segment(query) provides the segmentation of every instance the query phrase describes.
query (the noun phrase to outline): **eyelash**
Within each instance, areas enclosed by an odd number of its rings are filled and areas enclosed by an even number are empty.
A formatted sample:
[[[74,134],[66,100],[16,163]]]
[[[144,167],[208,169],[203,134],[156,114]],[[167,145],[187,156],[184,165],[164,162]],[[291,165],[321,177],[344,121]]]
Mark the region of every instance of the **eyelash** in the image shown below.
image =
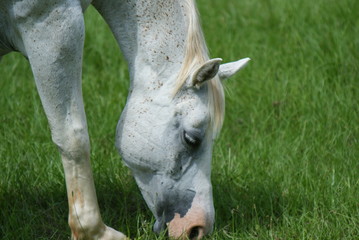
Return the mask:
[[[196,147],[200,145],[201,141],[198,137],[188,134],[185,130],[183,133],[183,138],[187,145],[191,146],[192,147]]]

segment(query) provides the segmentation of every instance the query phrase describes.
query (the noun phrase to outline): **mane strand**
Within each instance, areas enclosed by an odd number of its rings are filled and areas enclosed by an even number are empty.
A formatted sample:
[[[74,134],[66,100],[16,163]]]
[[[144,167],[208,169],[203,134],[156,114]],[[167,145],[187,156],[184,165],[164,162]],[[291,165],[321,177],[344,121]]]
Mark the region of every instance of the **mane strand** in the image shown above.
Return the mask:
[[[187,38],[186,37],[184,60],[177,78],[175,93],[179,91],[185,83],[188,78],[195,69],[209,60],[209,56],[203,33],[198,16],[199,14],[194,0],[183,0],[188,23]],[[213,138],[217,137],[223,124],[225,103],[224,98],[224,93],[222,84],[218,76],[217,76],[207,82],[208,90],[208,104],[211,121],[211,129],[213,134]]]

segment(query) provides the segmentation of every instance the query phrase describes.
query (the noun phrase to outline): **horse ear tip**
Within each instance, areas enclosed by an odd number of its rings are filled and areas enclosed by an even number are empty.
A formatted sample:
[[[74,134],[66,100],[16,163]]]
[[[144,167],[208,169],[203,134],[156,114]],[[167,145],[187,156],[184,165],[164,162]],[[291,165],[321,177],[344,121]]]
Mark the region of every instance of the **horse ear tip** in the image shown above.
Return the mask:
[[[252,60],[251,58],[247,57],[245,58],[244,58],[238,61],[248,62]]]
[[[252,58],[246,57],[248,58],[245,58],[238,60],[237,61],[224,64],[221,65],[219,70],[218,75],[221,80],[224,80],[229,78],[245,67],[251,59]]]
[[[244,58],[237,61],[238,63],[239,68],[238,70],[246,66],[249,62],[249,61],[253,60],[251,58],[247,57],[248,58]]]
[[[219,64],[224,60],[221,58],[214,58],[208,61],[214,62]]]

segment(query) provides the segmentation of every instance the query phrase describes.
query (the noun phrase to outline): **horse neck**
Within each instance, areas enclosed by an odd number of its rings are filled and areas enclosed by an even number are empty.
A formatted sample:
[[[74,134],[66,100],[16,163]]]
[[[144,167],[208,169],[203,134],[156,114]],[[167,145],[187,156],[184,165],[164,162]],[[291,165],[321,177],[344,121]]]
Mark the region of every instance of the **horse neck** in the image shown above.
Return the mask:
[[[155,1],[139,0],[133,0],[131,1],[123,1],[122,9],[118,29],[121,29],[115,35],[128,62],[131,79],[131,91],[138,90],[144,91],[153,90],[158,86],[169,85],[173,85],[176,80],[179,71],[181,67],[185,52],[185,42],[187,35],[188,24],[185,14],[185,8],[181,2],[183,0],[159,0]]]

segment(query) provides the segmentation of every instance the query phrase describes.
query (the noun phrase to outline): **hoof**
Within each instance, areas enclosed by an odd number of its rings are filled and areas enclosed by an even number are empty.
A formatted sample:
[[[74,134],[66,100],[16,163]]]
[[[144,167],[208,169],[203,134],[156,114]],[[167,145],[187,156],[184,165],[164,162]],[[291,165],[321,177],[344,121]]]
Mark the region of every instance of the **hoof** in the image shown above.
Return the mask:
[[[117,231],[112,228],[106,226],[106,228],[102,237],[98,239],[103,240],[130,240],[122,233]]]
[[[74,240],[129,240],[129,238],[128,238],[122,233],[113,229],[113,228],[107,226],[103,226],[103,229],[100,231],[90,231],[86,233],[82,232],[80,233],[76,232],[72,232],[72,236],[71,239]],[[98,232],[96,233],[94,235],[94,232]]]

